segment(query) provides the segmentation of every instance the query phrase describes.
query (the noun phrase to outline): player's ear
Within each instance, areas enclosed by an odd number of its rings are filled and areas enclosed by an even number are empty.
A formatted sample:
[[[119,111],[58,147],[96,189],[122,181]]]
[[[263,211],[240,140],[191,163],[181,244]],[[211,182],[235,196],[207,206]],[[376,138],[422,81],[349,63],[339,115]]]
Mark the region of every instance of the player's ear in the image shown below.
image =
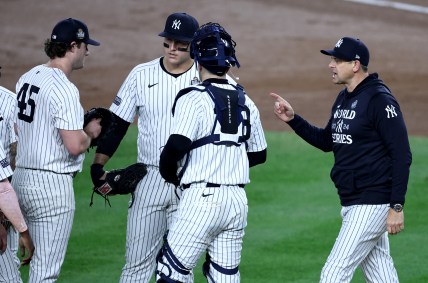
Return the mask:
[[[352,61],[353,67],[353,69],[354,73],[359,72],[357,71],[361,70],[361,64],[359,60],[354,60]]]
[[[78,48],[78,46],[77,42],[73,41],[70,43],[70,50],[73,50],[73,48]]]

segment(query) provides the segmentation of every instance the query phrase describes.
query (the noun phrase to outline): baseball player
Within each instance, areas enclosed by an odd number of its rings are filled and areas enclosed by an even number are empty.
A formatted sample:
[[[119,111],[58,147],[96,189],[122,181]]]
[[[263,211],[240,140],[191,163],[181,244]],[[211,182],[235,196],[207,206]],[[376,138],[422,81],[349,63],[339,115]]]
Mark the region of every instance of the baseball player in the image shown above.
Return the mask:
[[[2,141],[1,145],[5,153],[7,159],[13,171],[15,167],[16,145],[16,139],[15,124],[17,104],[16,95],[12,92],[5,88],[0,86],[0,100],[2,103],[0,106],[0,136]],[[13,255],[17,255],[16,254],[18,249],[18,235],[15,229],[8,229],[8,247]],[[15,261],[19,266],[19,259],[15,256]],[[0,75],[1,78],[1,72]]]
[[[378,73],[368,74],[369,50],[363,42],[351,37],[342,37],[332,50],[320,50],[324,54],[331,56],[330,66],[333,83],[346,86],[338,96],[332,108],[331,116],[326,127],[322,129],[312,126],[300,116],[295,113],[291,105],[277,94],[270,93],[276,99],[274,111],[278,118],[289,124],[296,133],[310,144],[326,152],[333,151],[335,160],[331,173],[331,177],[338,191],[342,207],[341,215],[343,220],[341,229],[331,252],[322,270],[320,282],[350,282],[356,268],[360,266],[367,282],[398,282],[398,277],[389,250],[388,234],[395,235],[404,229],[403,209],[412,159],[405,122],[399,105],[389,89],[378,77]]]
[[[21,240],[25,245],[21,247],[23,252],[28,251],[28,256],[24,259],[23,264],[27,264],[31,259],[34,250],[34,246],[21,212],[19,206],[16,195],[9,182],[14,167],[16,151],[15,119],[16,115],[16,95],[7,89],[0,86],[0,114],[0,162],[1,166],[0,187],[0,228],[6,237],[0,241],[0,282],[22,282],[19,271],[20,262],[17,256],[18,246],[18,233],[23,236]],[[10,220],[6,218],[5,214],[11,215]],[[8,226],[11,222],[13,227]]]
[[[191,55],[197,64],[200,78],[203,82],[199,85],[182,90],[177,96],[173,109],[173,129],[160,157],[160,173],[165,180],[181,188],[182,192],[175,219],[157,259],[157,269],[156,274],[157,282],[192,282],[192,271],[201,255],[207,251],[206,260],[203,266],[203,272],[209,282],[240,282],[239,268],[244,232],[247,222],[248,204],[244,186],[249,183],[249,168],[265,162],[267,145],[261,123],[258,109],[240,85],[231,85],[225,77],[231,66],[240,66],[235,54],[235,43],[223,27],[215,23],[209,23],[200,27],[191,43]],[[178,162],[182,165],[178,171]]]
[[[11,185],[8,178],[12,175],[12,170],[4,152],[0,146],[0,209],[10,223],[20,236],[19,239],[19,244],[21,251],[21,255],[24,256],[27,252],[27,256],[23,259],[22,264],[25,265],[31,261],[34,250],[34,245],[28,230],[28,227],[21,212],[16,194]],[[12,252],[8,244],[9,241],[7,233],[13,228],[2,225],[8,225],[8,223],[2,221],[0,224],[0,234],[2,235],[0,239],[0,282],[5,282],[9,283],[16,282],[22,282],[19,270],[20,263],[16,255],[16,250]]]
[[[22,76],[16,86],[18,105],[17,124],[19,141],[17,148],[16,169],[12,181],[15,189],[36,248],[35,256],[30,265],[29,282],[53,282],[57,280],[63,263],[72,226],[75,208],[75,202],[73,188],[73,177],[81,170],[85,152],[88,148],[92,139],[97,137],[101,132],[100,119],[92,120],[83,130],[84,111],[80,103],[79,92],[75,85],[69,80],[72,71],[83,68],[85,59],[89,54],[88,45],[101,45],[97,41],[90,39],[87,25],[76,19],[68,18],[57,23],[53,29],[50,38],[45,41],[45,52],[50,60],[45,64],[36,66]]]
[[[171,110],[176,94],[197,79],[197,72],[192,60],[189,55],[189,45],[194,33],[199,26],[197,20],[189,14],[183,13],[172,13],[166,20],[164,31],[159,34],[163,39],[164,56],[136,66],[129,74],[120,89],[110,108],[113,113],[118,116],[118,131],[111,135],[110,139],[101,141],[98,145],[91,170],[91,175],[96,188],[104,182],[99,180],[105,178],[104,166],[116,150],[135,116],[138,116],[138,162],[147,164],[147,174],[138,185],[134,194],[134,201],[128,212],[126,244],[126,263],[122,270],[120,282],[148,282],[152,276],[155,268],[155,257],[162,243],[162,239],[171,221],[178,200],[172,185],[165,183],[158,170],[160,152],[170,134],[171,124]]]

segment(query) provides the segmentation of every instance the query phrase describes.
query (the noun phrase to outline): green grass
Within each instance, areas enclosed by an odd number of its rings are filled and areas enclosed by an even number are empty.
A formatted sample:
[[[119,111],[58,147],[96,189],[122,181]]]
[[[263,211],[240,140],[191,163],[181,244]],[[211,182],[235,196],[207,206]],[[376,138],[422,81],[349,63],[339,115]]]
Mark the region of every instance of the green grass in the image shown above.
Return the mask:
[[[320,272],[338,233],[341,222],[339,214],[340,206],[336,191],[329,177],[329,172],[333,162],[332,155],[315,149],[304,142],[293,133],[267,133],[268,145],[268,160],[266,164],[251,169],[251,183],[246,188],[249,201],[249,214],[240,269],[242,282],[290,282],[301,283],[318,282]],[[105,205],[103,200],[98,196],[94,196],[94,205],[90,208],[91,184],[88,168],[93,158],[93,149],[85,158],[84,171],[75,178],[76,212],[72,233],[59,282],[118,282],[124,261],[126,222],[128,195],[111,198],[111,208]],[[427,219],[428,149],[428,138],[411,137],[413,160],[405,210],[405,231],[396,236],[390,237],[392,254],[401,282],[412,283],[428,282],[428,273],[426,266],[428,259],[428,248],[426,244]],[[108,165],[107,169],[120,168],[136,161],[136,127],[132,126],[118,151]],[[201,274],[200,263],[195,271],[195,283],[206,282]],[[365,282],[359,269],[354,276],[353,283]],[[28,266],[22,269],[24,281],[26,282]]]

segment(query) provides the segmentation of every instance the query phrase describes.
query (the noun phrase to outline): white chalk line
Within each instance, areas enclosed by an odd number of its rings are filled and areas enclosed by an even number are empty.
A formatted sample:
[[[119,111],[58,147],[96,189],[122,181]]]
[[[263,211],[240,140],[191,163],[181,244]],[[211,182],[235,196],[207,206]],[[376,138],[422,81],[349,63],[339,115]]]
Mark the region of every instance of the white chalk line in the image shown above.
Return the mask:
[[[377,6],[394,8],[395,9],[413,12],[419,13],[428,14],[428,7],[411,4],[404,3],[400,2],[381,0],[344,0],[350,2],[355,2],[364,4]]]

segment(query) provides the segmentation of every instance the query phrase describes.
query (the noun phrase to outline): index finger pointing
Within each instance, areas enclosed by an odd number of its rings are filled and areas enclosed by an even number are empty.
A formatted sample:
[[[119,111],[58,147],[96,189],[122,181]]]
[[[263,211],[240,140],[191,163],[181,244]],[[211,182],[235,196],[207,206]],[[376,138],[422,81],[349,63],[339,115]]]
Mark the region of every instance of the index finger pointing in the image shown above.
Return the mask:
[[[278,94],[274,93],[270,93],[269,95],[277,99],[281,99],[281,98]]]

